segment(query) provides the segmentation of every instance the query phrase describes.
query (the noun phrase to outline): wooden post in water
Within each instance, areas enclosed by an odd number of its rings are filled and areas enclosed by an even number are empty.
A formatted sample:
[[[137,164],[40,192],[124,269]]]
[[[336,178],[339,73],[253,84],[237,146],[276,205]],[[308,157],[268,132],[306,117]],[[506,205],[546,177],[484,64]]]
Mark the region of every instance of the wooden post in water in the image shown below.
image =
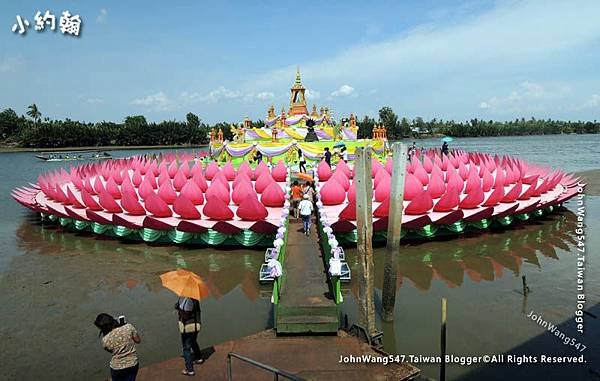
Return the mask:
[[[441,337],[441,352],[440,375],[440,381],[445,381],[445,371],[446,363],[445,359],[446,355],[446,332],[447,310],[447,299],[442,297],[442,301],[441,306],[442,306]]]
[[[396,289],[398,265],[398,258],[400,247],[401,229],[403,209],[403,199],[405,172],[407,157],[407,152],[406,145],[402,143],[395,143],[393,146],[393,154],[392,158],[393,162],[391,184],[390,204],[389,211],[387,235],[387,249],[385,257],[384,274],[382,293],[382,320],[388,322],[394,320],[394,310],[396,295]]]
[[[523,274],[522,279],[523,295],[526,296],[528,295],[529,291],[529,287],[527,286],[527,282],[525,274],[524,276]]]
[[[359,277],[359,312],[363,325],[371,336],[376,334],[374,296],[374,283],[372,241],[372,185],[371,168],[372,152],[370,147],[364,148],[357,148],[354,162],[355,166],[356,198],[357,240],[357,247],[360,272]]]

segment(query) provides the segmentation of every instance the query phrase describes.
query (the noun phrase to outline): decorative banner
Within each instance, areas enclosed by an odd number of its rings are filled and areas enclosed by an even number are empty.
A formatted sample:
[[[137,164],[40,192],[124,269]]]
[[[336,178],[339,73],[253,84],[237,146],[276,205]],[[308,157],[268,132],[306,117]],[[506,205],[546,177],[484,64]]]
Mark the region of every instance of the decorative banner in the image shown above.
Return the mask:
[[[285,131],[287,130],[278,130],[278,133],[277,138],[287,139],[291,139],[292,137]]]
[[[302,131],[305,129],[297,128],[299,129],[286,128],[284,130],[289,137],[293,139],[300,140],[304,140],[304,139],[306,135],[306,131]]]
[[[285,153],[291,148],[293,144],[291,143],[281,146],[272,146],[258,145],[256,146],[259,151],[264,155],[269,157],[281,155]]]
[[[296,116],[293,116],[286,119],[285,122],[286,125],[294,125],[298,123],[303,120],[307,120],[309,118],[305,116],[307,115],[300,115]]]
[[[298,143],[297,145],[300,149],[302,151],[303,155],[306,159],[313,160],[319,160],[320,158],[323,154],[323,152],[321,148],[315,147],[309,143]]]
[[[276,116],[274,119],[268,120],[265,121],[265,125],[270,127],[270,126],[274,125],[278,120],[279,122],[280,116]]]
[[[214,144],[210,144],[209,149],[211,156],[214,157],[218,156],[223,150],[224,149],[226,144],[224,142],[224,144],[216,148],[212,145]]]
[[[328,134],[324,131],[320,129],[316,129],[315,131],[317,136],[320,140],[332,140],[332,136]]]
[[[311,119],[311,117],[305,114],[293,116],[286,118],[285,123],[286,125],[291,126],[295,125],[301,122],[306,120]],[[329,120],[324,115],[317,118],[312,118],[315,124],[315,125],[328,124]],[[265,123],[266,126],[270,127],[277,123],[282,117],[278,114],[275,118],[266,120]]]
[[[250,152],[255,147],[251,144],[244,144],[246,145],[240,144],[230,144],[226,146],[225,147],[225,148],[230,155],[234,157],[239,157],[244,156]]]
[[[260,135],[254,130],[256,129],[246,129],[245,132],[245,140],[256,140],[260,139]]]
[[[265,156],[270,157],[282,155],[290,151],[293,147],[297,147],[301,150],[304,157],[309,160],[320,160],[324,152],[322,146],[316,145],[309,142],[305,142],[292,140],[287,142],[273,142],[269,141],[261,142],[233,143],[226,141],[222,144],[218,143],[211,143],[209,150],[213,158],[225,153],[233,157],[242,157],[250,153],[255,148],[261,152]],[[378,155],[384,153],[384,142],[380,140],[373,140],[368,143]],[[348,151],[349,155],[349,159],[353,160],[354,154],[353,155],[354,147],[349,147]]]
[[[272,138],[271,129],[263,128],[255,128],[254,131],[256,132],[259,137],[259,139],[270,139]]]
[[[356,140],[358,135],[349,128],[344,128],[342,129],[345,139],[352,140]]]

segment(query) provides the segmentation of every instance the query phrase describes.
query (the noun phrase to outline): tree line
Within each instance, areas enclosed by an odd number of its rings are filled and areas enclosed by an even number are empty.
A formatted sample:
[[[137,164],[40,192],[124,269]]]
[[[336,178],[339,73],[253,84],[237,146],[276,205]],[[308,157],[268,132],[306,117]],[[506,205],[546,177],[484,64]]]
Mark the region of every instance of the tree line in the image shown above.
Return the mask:
[[[410,120],[406,118],[399,118],[390,107],[386,106],[379,110],[379,120],[366,116],[357,122],[358,128],[358,138],[370,138],[372,129],[375,124],[382,123],[386,130],[388,139],[395,140],[403,138],[414,138],[446,135],[456,137],[482,137],[536,135],[563,134],[569,134],[574,133],[579,134],[600,133],[600,121],[564,121],[547,119],[523,118],[512,121],[501,121],[473,119],[466,121],[446,121],[435,118],[429,121],[425,121],[420,117]]]
[[[184,121],[147,122],[144,116],[128,116],[120,123],[103,121],[95,123],[91,123],[69,120],[52,120],[43,116],[38,107],[34,104],[28,107],[26,115],[19,115],[9,107],[0,113],[0,139],[3,143],[22,147],[43,148],[111,146],[172,145],[200,145],[208,143],[210,130],[222,130],[226,139],[232,139],[229,122],[221,122],[210,125],[202,122],[198,116],[190,112]],[[370,138],[372,129],[376,123],[383,124],[386,129],[388,139],[412,138],[445,135],[459,137],[530,135],[573,133],[600,133],[600,123],[596,121],[566,121],[535,119],[519,119],[512,121],[488,121],[473,119],[466,121],[447,121],[435,119],[426,121],[419,117],[411,120],[398,117],[389,106],[379,109],[379,120],[366,116],[357,122],[359,138]],[[264,126],[262,119],[252,122],[254,128]]]

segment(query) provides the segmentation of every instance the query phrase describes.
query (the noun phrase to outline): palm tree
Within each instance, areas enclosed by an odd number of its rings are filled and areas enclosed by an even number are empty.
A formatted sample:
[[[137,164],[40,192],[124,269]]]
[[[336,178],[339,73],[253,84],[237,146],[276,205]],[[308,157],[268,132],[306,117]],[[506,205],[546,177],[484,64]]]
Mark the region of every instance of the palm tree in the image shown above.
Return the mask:
[[[35,121],[39,123],[40,120],[42,115],[38,108],[36,104],[34,103],[28,107],[28,110],[26,114],[30,117]]]

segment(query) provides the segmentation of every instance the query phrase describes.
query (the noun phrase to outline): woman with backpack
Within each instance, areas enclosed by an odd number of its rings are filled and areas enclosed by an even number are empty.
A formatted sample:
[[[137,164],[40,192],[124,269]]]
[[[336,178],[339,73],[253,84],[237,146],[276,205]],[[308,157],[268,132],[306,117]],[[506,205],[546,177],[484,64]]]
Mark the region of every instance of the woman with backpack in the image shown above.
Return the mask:
[[[180,297],[174,308],[178,311],[178,322],[181,338],[185,363],[185,368],[182,372],[183,375],[190,376],[195,376],[193,364],[202,364],[203,360],[201,357],[200,350],[197,341],[197,337],[201,327],[201,313],[199,300],[187,297]]]

